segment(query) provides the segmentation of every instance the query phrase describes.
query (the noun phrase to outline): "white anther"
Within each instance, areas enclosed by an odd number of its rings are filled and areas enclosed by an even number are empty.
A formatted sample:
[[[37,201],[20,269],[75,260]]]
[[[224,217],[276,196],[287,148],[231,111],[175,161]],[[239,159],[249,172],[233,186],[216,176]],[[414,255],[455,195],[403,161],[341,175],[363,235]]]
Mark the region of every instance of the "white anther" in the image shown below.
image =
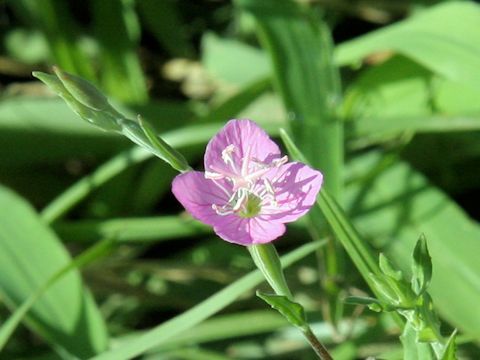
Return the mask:
[[[238,196],[233,207],[233,211],[237,211],[240,209],[248,195],[248,191],[245,189],[239,189],[237,192],[237,196]]]
[[[217,214],[221,216],[225,216],[228,215],[233,214],[233,210],[232,209],[228,209],[226,206],[222,206],[220,207],[215,204],[212,204],[212,208]]]
[[[233,144],[229,144],[222,152],[222,158],[225,163],[233,165],[233,160],[232,155],[233,151],[234,153],[235,147]]]
[[[272,162],[272,164],[274,167],[278,167],[287,163],[288,161],[288,156],[283,156],[283,157],[278,159],[274,159]]]
[[[222,174],[213,172],[205,171],[204,176],[206,179],[219,180],[224,178],[225,176]]]

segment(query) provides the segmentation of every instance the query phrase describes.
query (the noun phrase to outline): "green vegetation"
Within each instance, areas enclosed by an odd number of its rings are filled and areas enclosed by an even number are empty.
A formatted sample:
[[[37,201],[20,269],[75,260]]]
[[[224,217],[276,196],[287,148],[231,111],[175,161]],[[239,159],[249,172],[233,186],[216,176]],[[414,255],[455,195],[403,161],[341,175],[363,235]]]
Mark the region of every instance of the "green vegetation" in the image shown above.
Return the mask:
[[[480,359],[480,230],[478,209],[480,154],[480,6],[472,1],[413,0],[409,2],[324,0],[320,1],[272,0],[195,1],[181,0],[104,0],[81,2],[57,0],[8,0],[1,3],[0,108],[0,359],[9,359],[263,359],[317,359],[309,345],[320,339],[335,360],[375,357],[385,359]],[[243,247],[220,240],[209,227],[191,218],[169,191],[173,177],[192,168],[202,170],[205,144],[230,118],[250,118],[267,130],[292,160],[306,162],[323,172],[325,183],[309,215],[288,226],[287,234],[274,242],[274,247]],[[258,213],[258,201],[250,199],[248,211]]]

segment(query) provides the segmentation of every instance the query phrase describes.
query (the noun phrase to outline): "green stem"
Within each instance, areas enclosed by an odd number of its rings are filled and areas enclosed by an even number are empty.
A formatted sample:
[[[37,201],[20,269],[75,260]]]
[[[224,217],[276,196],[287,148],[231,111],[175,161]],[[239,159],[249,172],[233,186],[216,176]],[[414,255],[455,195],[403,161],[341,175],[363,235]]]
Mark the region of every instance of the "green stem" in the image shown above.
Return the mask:
[[[303,332],[304,335],[314,351],[321,360],[333,360],[332,356],[330,355],[328,351],[325,347],[318,339],[311,330],[309,327],[307,330]]]
[[[291,301],[293,297],[292,294],[285,279],[279,256],[273,244],[270,243],[266,244],[247,246],[254,262],[276,294],[287,297]],[[326,349],[314,334],[306,322],[300,329],[312,348],[321,360],[332,360],[332,358]]]

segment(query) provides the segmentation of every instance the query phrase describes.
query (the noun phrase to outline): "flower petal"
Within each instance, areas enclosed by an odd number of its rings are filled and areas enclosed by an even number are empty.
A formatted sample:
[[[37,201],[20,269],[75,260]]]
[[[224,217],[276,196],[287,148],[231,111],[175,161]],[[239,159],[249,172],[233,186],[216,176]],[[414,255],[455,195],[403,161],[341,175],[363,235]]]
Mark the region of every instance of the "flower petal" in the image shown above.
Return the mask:
[[[214,225],[222,216],[218,215],[212,208],[212,204],[218,204],[223,205],[228,201],[229,195],[222,190],[213,180],[205,179],[204,172],[190,171],[176,176],[172,183],[172,191],[176,198],[193,217],[209,225]],[[215,180],[218,184],[222,186],[228,191],[232,187],[224,180]]]
[[[278,206],[267,206],[262,208],[262,215],[271,220],[281,221],[283,223],[295,221],[302,216],[312,207],[315,202],[323,181],[323,175],[319,172],[302,163],[293,162],[283,165],[277,169],[273,169],[265,175],[270,181],[274,190]]]
[[[215,223],[214,230],[219,237],[229,242],[246,246],[255,244],[268,243],[283,235],[286,229],[284,224],[280,222],[263,219],[258,217],[254,218],[242,218],[235,215],[221,216]]]
[[[223,172],[232,173],[235,175],[241,175],[241,171],[244,159],[255,159],[262,162],[267,162],[280,157],[280,150],[276,144],[270,139],[267,133],[254,122],[250,120],[234,120],[229,121],[210,141],[207,146],[205,154],[205,170],[211,172]],[[231,154],[235,168],[234,169],[222,159],[222,153],[229,145],[233,145],[233,151]]]

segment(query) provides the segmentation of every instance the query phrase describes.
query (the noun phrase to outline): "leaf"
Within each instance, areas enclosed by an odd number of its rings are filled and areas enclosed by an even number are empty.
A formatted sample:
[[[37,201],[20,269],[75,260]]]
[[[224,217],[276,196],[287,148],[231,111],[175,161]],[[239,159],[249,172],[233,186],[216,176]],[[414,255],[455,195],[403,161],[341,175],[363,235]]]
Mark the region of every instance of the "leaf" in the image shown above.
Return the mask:
[[[45,38],[49,47],[51,64],[56,64],[69,71],[91,80],[95,79],[92,63],[80,46],[77,40],[77,25],[74,18],[70,12],[67,3],[62,1],[48,0],[40,2],[33,0],[20,0],[9,3],[16,11],[19,18],[26,18],[30,24],[34,24]]]
[[[54,233],[43,224],[29,204],[8,189],[0,186],[0,248],[0,290],[7,305],[12,309],[18,307],[33,293],[50,279],[58,271],[71,263],[71,258]],[[104,322],[90,293],[84,288],[78,271],[72,270],[48,290],[34,305],[25,320],[28,326],[51,343],[81,358],[89,357],[104,350],[107,345],[107,335]]]
[[[270,75],[271,69],[267,56],[259,49],[248,45],[237,40],[221,38],[211,32],[207,32],[202,38],[201,46],[202,48],[202,63],[210,75],[223,82],[237,86],[245,86],[264,78]]]
[[[336,62],[341,65],[353,64],[358,62],[368,55],[383,51],[392,51],[409,57],[432,71],[446,78],[466,85],[474,89],[480,89],[480,49],[478,42],[480,31],[477,25],[480,21],[480,6],[472,2],[455,1],[441,4],[432,7],[396,24],[391,25],[339,45],[336,50]]]
[[[429,254],[425,237],[422,233],[416,245],[413,254],[412,277],[412,288],[417,295],[421,295],[428,287],[430,283],[432,276],[432,260]]]
[[[143,334],[112,350],[110,350],[93,358],[96,360],[117,360],[130,359],[166,342],[173,338],[178,334],[198,324],[234,301],[248,290],[256,286],[263,280],[263,276],[259,270],[255,270],[244,276],[208,298],[194,307]],[[286,267],[318,249],[325,242],[305,244],[282,258],[282,266]]]
[[[102,256],[111,249],[113,242],[111,238],[94,245],[78,256],[69,263],[55,273],[41,286],[23,302],[0,328],[0,353],[14,331],[32,307],[44,293],[65,275],[69,273],[71,270],[80,268]]]
[[[306,318],[305,313],[303,306],[296,302],[292,301],[286,296],[280,295],[268,294],[258,291],[255,294],[267,303],[274,309],[284,316],[291,324],[299,328],[303,331],[307,331],[308,325]]]
[[[407,323],[400,338],[403,348],[403,360],[434,360],[435,358],[429,344],[417,342],[416,337],[416,332],[411,325]]]
[[[369,309],[376,312],[380,312],[384,311],[384,304],[383,304],[378,300],[374,298],[368,297],[364,297],[350,296],[346,298],[345,298],[344,302],[347,304],[354,305],[364,305],[368,306]]]
[[[454,330],[450,337],[449,338],[442,355],[441,360],[457,360],[456,352],[457,348],[456,342],[457,334],[457,330]]]
[[[379,258],[379,266],[382,272],[393,279],[398,281],[402,280],[402,272],[394,269],[392,265],[386,256],[382,253],[380,253]]]
[[[376,248],[381,249],[403,272],[409,272],[411,265],[411,256],[419,234],[424,233],[429,240],[429,249],[432,259],[434,272],[429,290],[439,314],[456,327],[476,338],[480,336],[480,313],[469,310],[477,306],[480,289],[480,265],[477,255],[480,251],[480,229],[459,206],[440,190],[431,185],[422,175],[400,160],[392,161],[386,166],[376,168],[377,164],[381,164],[387,156],[374,151],[364,155],[349,164],[350,175],[363,181],[348,188],[346,200],[349,205],[349,213],[355,214],[355,224]]]
[[[91,6],[93,14],[94,32],[99,43],[101,68],[100,77],[102,87],[110,95],[126,103],[146,103],[148,96],[146,82],[136,50],[140,29],[133,1],[114,0],[92,1]]]

